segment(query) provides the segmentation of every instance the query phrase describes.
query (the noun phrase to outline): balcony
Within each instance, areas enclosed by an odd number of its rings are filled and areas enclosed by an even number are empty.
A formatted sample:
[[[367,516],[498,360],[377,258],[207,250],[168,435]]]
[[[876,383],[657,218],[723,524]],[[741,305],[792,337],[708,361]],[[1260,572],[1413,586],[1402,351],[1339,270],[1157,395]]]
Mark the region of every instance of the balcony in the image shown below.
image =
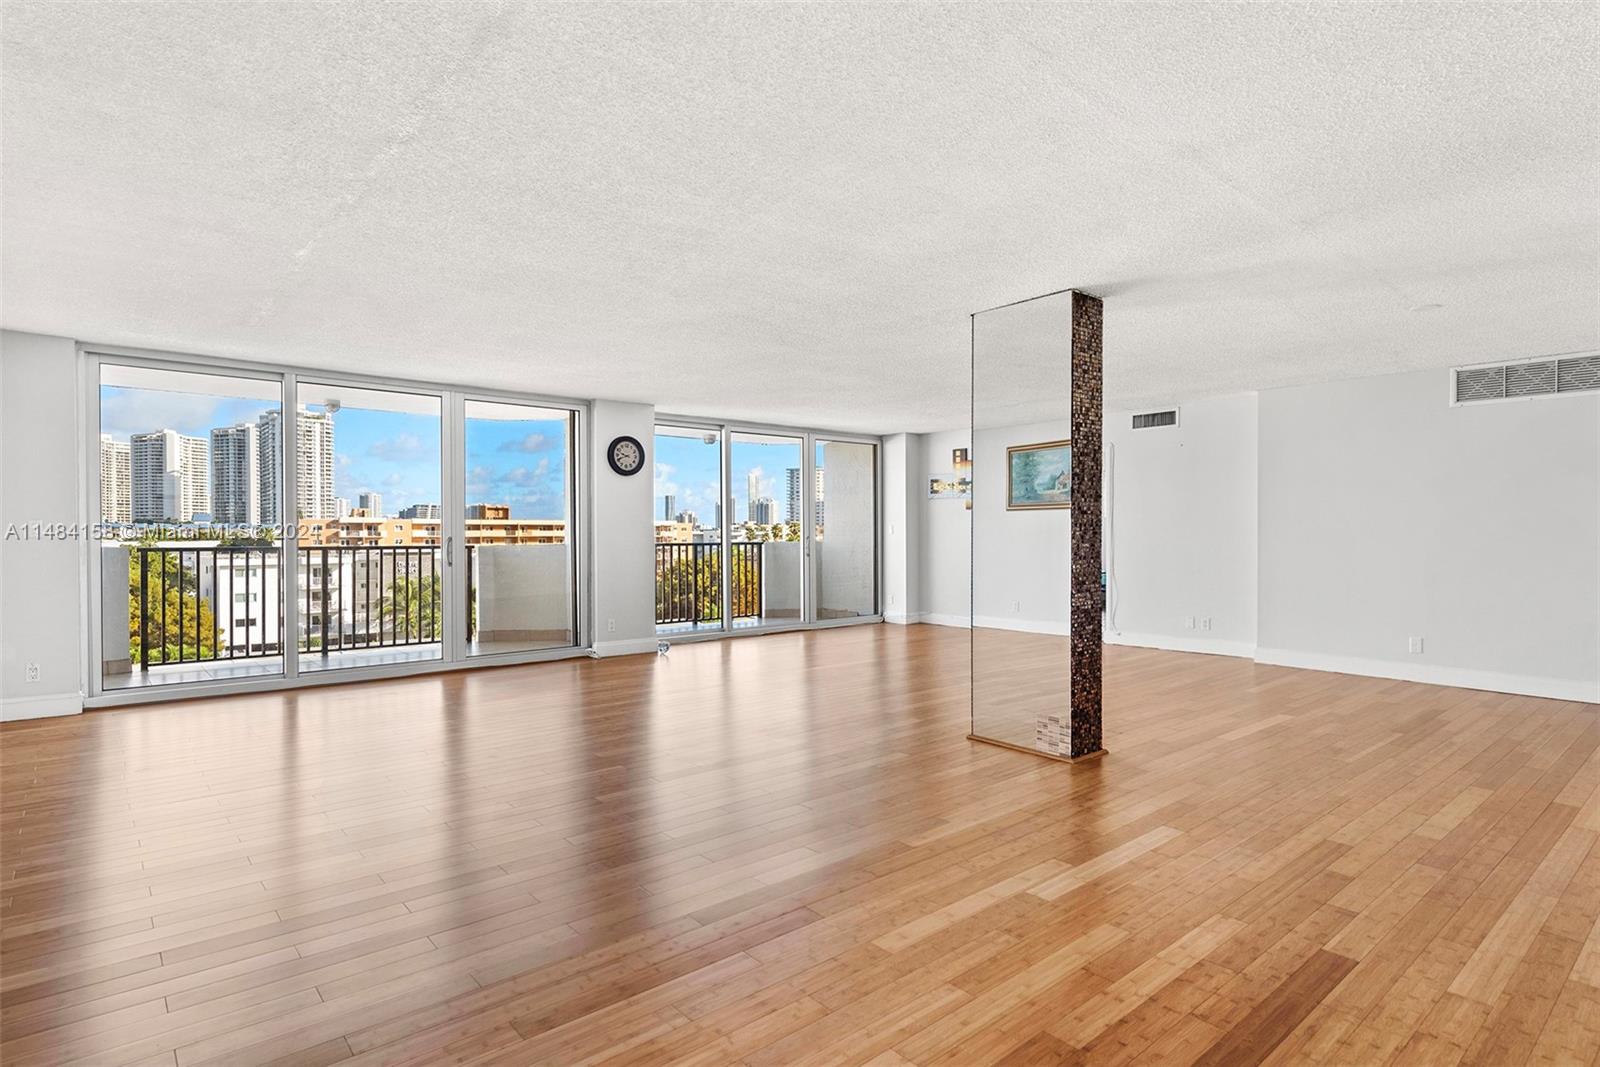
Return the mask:
[[[191,546],[112,546],[102,551],[104,689],[282,674],[287,623],[280,548],[209,545]],[[297,548],[299,577],[294,597],[301,621],[295,642],[300,672],[442,659],[444,575],[441,549],[429,546],[317,546]],[[468,651],[480,654],[572,645],[570,558],[565,544],[466,547]]]
[[[656,545],[655,578],[657,632],[672,633],[722,629],[722,576],[721,545],[717,543],[662,543]],[[800,618],[800,575],[802,543],[796,541],[730,542],[729,602],[733,628],[753,627],[768,621]]]

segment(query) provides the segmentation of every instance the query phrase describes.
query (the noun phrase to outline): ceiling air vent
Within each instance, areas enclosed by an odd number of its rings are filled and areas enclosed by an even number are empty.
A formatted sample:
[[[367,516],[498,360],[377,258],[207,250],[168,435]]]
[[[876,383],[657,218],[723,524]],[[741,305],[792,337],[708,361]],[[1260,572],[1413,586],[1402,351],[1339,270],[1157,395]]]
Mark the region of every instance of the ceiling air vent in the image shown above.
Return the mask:
[[[1132,416],[1132,429],[1136,430],[1163,427],[1169,427],[1178,425],[1178,409],[1167,410],[1143,413],[1137,413]]]
[[[1579,356],[1550,358],[1491,365],[1458,368],[1453,371],[1453,401],[1458,404],[1495,400],[1530,398],[1586,391],[1600,391],[1600,353]]]

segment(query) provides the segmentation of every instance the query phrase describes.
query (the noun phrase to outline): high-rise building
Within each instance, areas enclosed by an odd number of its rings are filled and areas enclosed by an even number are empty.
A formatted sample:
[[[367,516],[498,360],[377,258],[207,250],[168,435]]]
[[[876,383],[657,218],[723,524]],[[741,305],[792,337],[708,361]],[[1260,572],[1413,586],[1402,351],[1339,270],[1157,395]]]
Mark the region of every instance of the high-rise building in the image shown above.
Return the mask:
[[[107,523],[127,523],[132,521],[131,497],[131,456],[129,443],[117,441],[109,434],[102,434],[100,446],[100,471],[101,521]]]
[[[211,493],[211,509],[213,521],[220,523],[256,525],[261,522],[261,481],[258,428],[247,422],[228,427],[213,428],[210,433]]]
[[[691,510],[686,509],[678,512],[673,516],[673,520],[678,523],[686,524],[690,526],[699,526],[698,514]]]
[[[488,503],[480,503],[467,505],[466,518],[470,520],[509,520],[511,516],[511,509],[508,504]]]
[[[760,493],[760,485],[759,470],[751,470],[747,475],[747,511],[746,515],[747,521],[757,521],[755,517],[755,509]]]
[[[131,436],[130,442],[130,480],[132,521],[137,522],[187,522],[197,514],[210,514],[207,445],[205,439],[181,434],[174,430],[165,429]]]
[[[779,522],[779,511],[777,501],[770,497],[757,497],[752,505],[750,521],[758,524],[769,525]]]
[[[399,511],[398,517],[402,519],[425,520],[438,521],[440,517],[441,505],[434,503],[415,503]],[[372,514],[378,514],[375,510]],[[363,493],[363,497],[368,495]]]
[[[261,521],[263,525],[276,526],[283,522],[280,472],[284,469],[281,444],[282,440],[282,424],[279,410],[263,412],[257,419],[257,426]]]
[[[337,506],[334,491],[334,420],[331,412],[311,412],[303,405],[296,410],[297,443],[294,450],[296,467],[297,495],[297,513],[304,518],[337,518]],[[283,520],[281,510],[283,496],[280,480],[284,465],[281,451],[283,438],[281,411],[271,409],[258,418],[258,450],[260,471],[262,523],[275,525]]]
[[[348,498],[340,497],[335,497],[335,507],[336,517],[342,519],[350,516],[351,510],[351,505]]]
[[[670,493],[663,496],[663,511],[662,516],[663,520],[672,520],[676,512],[676,497]]]
[[[374,492],[366,491],[358,494],[357,503],[358,507],[365,510],[367,515],[373,517],[383,517],[382,502],[381,494]]]
[[[803,518],[801,489],[802,483],[802,473],[800,468],[788,468],[786,472],[786,520],[792,522],[802,522]],[[814,490],[816,505],[816,522],[819,526],[823,524],[824,472],[822,466],[814,469]]]

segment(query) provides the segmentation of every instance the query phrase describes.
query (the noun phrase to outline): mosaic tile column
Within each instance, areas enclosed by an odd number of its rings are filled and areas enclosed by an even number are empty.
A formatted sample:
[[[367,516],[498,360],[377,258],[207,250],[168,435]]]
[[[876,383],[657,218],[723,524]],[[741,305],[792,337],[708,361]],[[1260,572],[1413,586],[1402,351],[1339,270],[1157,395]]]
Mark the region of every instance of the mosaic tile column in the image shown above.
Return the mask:
[[[1103,421],[1102,352],[1102,300],[1073,290],[1071,340],[1071,568],[1070,651],[1071,662],[1070,759],[1102,752],[1102,582],[1102,425]]]

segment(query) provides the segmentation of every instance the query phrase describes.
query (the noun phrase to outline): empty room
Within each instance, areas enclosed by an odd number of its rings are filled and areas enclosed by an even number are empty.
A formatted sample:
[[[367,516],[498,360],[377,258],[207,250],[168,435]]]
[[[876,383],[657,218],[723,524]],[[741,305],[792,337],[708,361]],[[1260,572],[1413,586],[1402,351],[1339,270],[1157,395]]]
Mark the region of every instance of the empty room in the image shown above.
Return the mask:
[[[626,3],[0,0],[0,1062],[8,1067],[1062,1065],[1600,1065],[1600,7],[1592,3]]]

